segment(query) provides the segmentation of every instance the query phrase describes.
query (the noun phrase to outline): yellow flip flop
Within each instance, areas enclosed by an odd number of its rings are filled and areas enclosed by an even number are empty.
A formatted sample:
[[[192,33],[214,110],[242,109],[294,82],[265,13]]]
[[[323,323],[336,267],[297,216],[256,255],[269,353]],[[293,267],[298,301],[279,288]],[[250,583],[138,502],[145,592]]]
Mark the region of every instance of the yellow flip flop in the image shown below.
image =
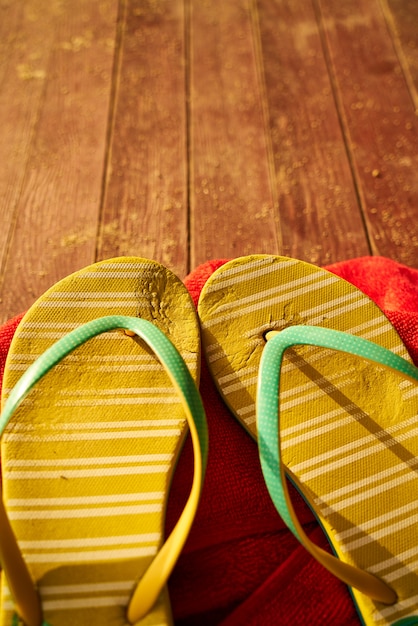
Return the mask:
[[[285,341],[287,333],[295,332],[294,327],[308,327],[313,334],[338,332],[344,338],[372,341],[370,345],[401,359],[412,377],[415,370],[405,347],[393,327],[377,306],[355,287],[327,271],[294,259],[264,255],[239,258],[224,265],[211,276],[202,291],[198,309],[201,322],[203,345],[209,367],[220,392],[233,413],[254,438],[258,437],[256,400],[258,384],[260,397],[280,397],[280,439],[277,433],[278,403],[262,403],[262,426],[272,439],[266,442],[266,433],[259,444],[265,476],[270,470],[271,493],[277,507],[285,498],[285,491],[278,488],[279,471],[284,466],[287,474],[301,491],[320,521],[340,562],[351,564],[361,576],[341,574],[344,564],[333,572],[351,585],[358,610],[365,624],[418,624],[418,547],[416,524],[418,504],[414,496],[418,486],[418,431],[417,427],[418,389],[416,383],[387,368],[355,356],[355,346],[349,346],[348,352],[322,338],[317,347],[311,336],[289,340],[282,366],[269,341]],[[295,524],[286,501],[280,512],[290,527]],[[263,353],[268,351],[275,354],[267,359],[260,377],[260,364]],[[281,453],[278,461],[273,457],[280,444]]]
[[[199,376],[199,330],[194,306],[182,282],[164,267],[152,261],[130,257],[109,260],[90,266],[58,283],[35,303],[18,326],[7,360],[3,388],[3,410],[0,425],[2,436],[2,481],[4,506],[0,506],[0,554],[2,565],[0,623],[60,626],[100,624],[167,625],[173,623],[165,584],[187,536],[198,505],[207,457],[207,434],[204,412],[196,386]],[[195,473],[188,502],[171,536],[164,542],[164,516],[168,489],[178,456],[189,426],[194,447]]]

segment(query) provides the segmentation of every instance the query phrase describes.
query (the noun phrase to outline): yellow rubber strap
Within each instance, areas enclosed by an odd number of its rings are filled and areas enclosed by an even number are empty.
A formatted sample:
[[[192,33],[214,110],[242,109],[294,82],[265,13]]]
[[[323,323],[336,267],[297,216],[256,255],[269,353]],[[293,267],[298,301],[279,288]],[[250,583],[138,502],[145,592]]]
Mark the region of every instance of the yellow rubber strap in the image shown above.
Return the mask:
[[[128,607],[128,620],[133,623],[146,615],[156,601],[168,578],[184,545],[196,512],[203,483],[207,460],[208,444],[206,417],[200,396],[195,383],[181,355],[167,337],[155,326],[147,320],[122,316],[108,316],[91,321],[79,327],[51,346],[31,365],[11,391],[0,418],[0,436],[2,435],[14,411],[37,382],[55,365],[76,348],[98,334],[116,329],[124,329],[138,336],[152,349],[163,365],[180,397],[189,426],[194,450],[194,476],[190,495],[183,512],[173,531],[143,576],[133,594]],[[1,497],[0,502],[0,560],[19,614],[27,626],[39,626],[42,622],[42,612],[38,595],[13,533]]]
[[[299,522],[294,511],[286,484],[285,469],[282,459],[280,447],[280,420],[279,397],[280,372],[284,354],[288,348],[299,345],[312,345],[347,352],[397,371],[403,376],[418,382],[418,368],[385,348],[361,338],[338,331],[319,327],[293,326],[278,332],[273,331],[266,336],[268,340],[263,352],[260,365],[257,398],[257,423],[259,452],[263,474],[268,490],[277,510],[285,523],[311,555],[339,579],[375,600],[388,604],[396,602],[396,594],[389,586],[375,575],[344,562],[320,548],[310,541]]]

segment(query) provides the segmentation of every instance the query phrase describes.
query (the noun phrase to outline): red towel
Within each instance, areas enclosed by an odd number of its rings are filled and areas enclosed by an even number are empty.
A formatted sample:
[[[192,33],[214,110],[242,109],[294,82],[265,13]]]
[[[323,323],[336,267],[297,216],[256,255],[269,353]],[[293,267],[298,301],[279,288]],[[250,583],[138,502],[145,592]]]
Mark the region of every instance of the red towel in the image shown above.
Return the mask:
[[[203,359],[200,387],[208,418],[210,445],[208,469],[201,503],[191,534],[169,583],[176,626],[263,626],[276,625],[285,626],[337,624],[341,626],[358,626],[360,622],[347,588],[312,559],[285,528],[272,505],[266,490],[259,465],[256,445],[225,408],[211,380]],[[381,257],[365,257],[328,266],[329,270],[351,282],[373,298],[398,330],[416,364],[418,365],[418,271]],[[174,478],[167,513],[167,531],[172,527],[186,499],[193,469],[191,442],[187,441]],[[322,547],[328,546],[311,513],[298,494],[292,490],[296,511],[308,534]],[[210,274],[225,261],[208,261],[186,277],[185,282],[196,303],[202,287]],[[2,378],[5,357],[20,316],[0,328],[0,374]]]

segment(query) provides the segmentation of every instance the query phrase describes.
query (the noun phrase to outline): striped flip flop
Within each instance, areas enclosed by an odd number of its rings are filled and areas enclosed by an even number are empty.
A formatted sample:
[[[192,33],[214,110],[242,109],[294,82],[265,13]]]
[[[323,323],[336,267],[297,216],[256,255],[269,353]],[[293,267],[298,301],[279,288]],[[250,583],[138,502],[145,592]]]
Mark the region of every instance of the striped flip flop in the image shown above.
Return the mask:
[[[418,548],[416,525],[418,505],[414,495],[418,486],[417,464],[418,452],[418,388],[416,384],[381,366],[344,351],[310,345],[313,341],[304,340],[305,345],[287,350],[280,372],[280,464],[268,451],[267,464],[273,472],[282,464],[317,516],[341,562],[349,563],[359,570],[370,572],[380,591],[372,591],[355,577],[344,579],[363,590],[353,589],[353,598],[365,624],[417,624],[418,604]],[[403,359],[409,367],[411,360],[398,334],[377,306],[357,288],[325,270],[294,259],[255,254],[226,263],[213,273],[203,288],[198,306],[204,351],[215,383],[229,408],[251,435],[257,439],[256,406],[257,384],[264,388],[272,385],[277,398],[277,380],[269,383],[268,372],[274,369],[270,358],[260,381],[260,362],[270,336],[285,337],[295,326],[316,327],[314,331],[341,331],[344,337],[359,336]],[[277,407],[263,409],[264,421],[277,425]]]
[[[36,626],[41,623],[56,626],[107,624],[171,625],[172,621],[165,584],[187,535],[197,507],[207,457],[206,424],[196,384],[199,377],[199,330],[195,308],[184,285],[168,270],[155,262],[137,258],[118,258],[95,264],[62,280],[37,301],[22,320],[14,336],[6,364],[3,387],[2,438],[2,479],[4,507],[0,505],[0,554],[2,562],[0,625],[23,624]],[[169,538],[163,543],[165,502],[175,464],[188,430],[189,424],[195,451],[195,473],[191,493],[183,513]],[[18,540],[22,558],[13,538]]]

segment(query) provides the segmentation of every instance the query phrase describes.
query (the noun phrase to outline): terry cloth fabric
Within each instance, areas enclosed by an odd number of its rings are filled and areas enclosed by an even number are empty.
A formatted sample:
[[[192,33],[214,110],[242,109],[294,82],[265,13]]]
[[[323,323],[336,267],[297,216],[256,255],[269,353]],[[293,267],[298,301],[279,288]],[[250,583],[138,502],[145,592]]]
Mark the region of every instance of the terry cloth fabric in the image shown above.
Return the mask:
[[[270,501],[261,473],[256,445],[230,414],[217,393],[203,359],[200,389],[207,414],[209,430],[209,460],[202,499],[192,531],[169,583],[175,626],[280,626],[337,624],[341,626],[359,626],[360,622],[347,588],[312,559],[284,526]],[[364,257],[331,265],[326,268],[353,283],[376,302],[399,332],[417,366],[418,364],[418,271],[381,257]],[[175,473],[167,511],[167,533],[172,528],[186,500],[193,470],[192,449],[188,439]],[[298,516],[312,540],[326,549],[327,543],[312,514],[297,492],[292,489],[292,496]],[[205,280],[226,260],[214,260],[201,265],[184,280],[196,304]],[[0,378],[3,374],[5,357],[12,337],[21,315],[0,327]]]

